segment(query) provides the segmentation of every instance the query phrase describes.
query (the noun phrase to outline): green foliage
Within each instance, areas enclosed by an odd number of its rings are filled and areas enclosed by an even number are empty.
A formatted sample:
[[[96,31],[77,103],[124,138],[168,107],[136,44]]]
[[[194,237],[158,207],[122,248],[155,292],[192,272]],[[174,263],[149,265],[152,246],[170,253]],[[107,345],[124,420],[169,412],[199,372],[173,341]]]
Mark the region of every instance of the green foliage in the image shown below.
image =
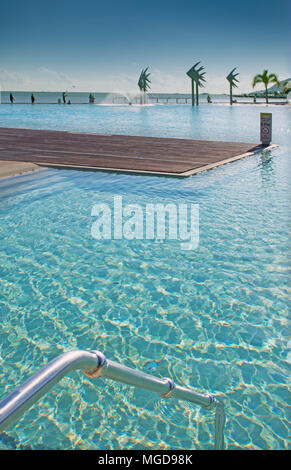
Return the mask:
[[[271,82],[276,84],[279,89],[280,87],[280,82],[276,74],[272,73],[271,72],[268,76],[268,70],[265,69],[262,74],[257,74],[253,79],[252,87],[254,88],[257,84],[262,83],[263,83],[265,87],[265,91],[266,101],[268,104],[268,86]]]
[[[263,83],[267,89],[269,83],[275,83],[278,87],[279,88],[280,87],[280,83],[276,74],[272,73],[268,75],[268,70],[263,70],[265,71],[261,74],[258,74],[254,77],[253,82],[252,84],[253,88],[259,83]]]
[[[286,95],[291,91],[290,82],[287,84],[286,84],[282,91],[283,96],[284,95],[286,94]]]

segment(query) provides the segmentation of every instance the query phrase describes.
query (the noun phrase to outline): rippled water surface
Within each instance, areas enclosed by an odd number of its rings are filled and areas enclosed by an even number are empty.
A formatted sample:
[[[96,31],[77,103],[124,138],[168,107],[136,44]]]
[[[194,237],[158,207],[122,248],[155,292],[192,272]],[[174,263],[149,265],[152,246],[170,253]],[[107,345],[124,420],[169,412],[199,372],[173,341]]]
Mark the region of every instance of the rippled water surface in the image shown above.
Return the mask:
[[[259,111],[273,112],[273,141],[279,144],[279,148],[185,179],[65,170],[46,170],[0,181],[0,396],[4,396],[49,360],[63,352],[75,349],[100,349],[109,358],[160,377],[173,377],[175,382],[201,392],[209,391],[224,400],[227,416],[225,435],[227,449],[286,449],[289,445],[290,397],[288,388],[291,362],[289,312],[290,298],[290,107],[220,106],[201,106],[192,110],[190,106],[154,106],[145,108],[89,107],[25,106],[13,107],[2,105],[0,109],[0,126],[62,129],[83,131],[257,142],[259,133]],[[58,384],[16,423],[0,435],[0,449],[22,448],[85,449],[209,449],[213,448],[214,414],[187,403],[172,401],[104,379],[89,380],[80,372],[74,372]],[[167,202],[199,204],[200,240],[198,250],[182,251],[179,243],[174,241],[126,240],[99,241],[91,237],[92,205],[98,202],[112,203],[112,195],[122,195],[125,203]]]

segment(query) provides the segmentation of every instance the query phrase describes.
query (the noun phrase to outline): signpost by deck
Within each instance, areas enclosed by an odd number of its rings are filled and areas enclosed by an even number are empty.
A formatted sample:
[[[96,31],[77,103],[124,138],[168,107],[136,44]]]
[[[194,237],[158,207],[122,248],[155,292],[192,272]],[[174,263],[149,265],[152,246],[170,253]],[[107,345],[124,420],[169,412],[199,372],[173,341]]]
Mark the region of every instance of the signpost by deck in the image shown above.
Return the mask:
[[[269,145],[272,139],[272,113],[260,113],[260,137],[262,145]]]

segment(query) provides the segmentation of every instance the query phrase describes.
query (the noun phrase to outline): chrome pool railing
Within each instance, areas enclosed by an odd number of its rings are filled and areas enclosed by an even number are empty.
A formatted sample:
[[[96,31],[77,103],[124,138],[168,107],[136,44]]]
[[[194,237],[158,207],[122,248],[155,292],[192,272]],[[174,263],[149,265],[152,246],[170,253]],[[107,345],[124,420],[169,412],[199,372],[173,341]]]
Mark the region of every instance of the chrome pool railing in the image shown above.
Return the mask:
[[[224,434],[225,414],[223,404],[210,394],[201,394],[175,384],[170,378],[158,378],[153,376],[130,368],[109,360],[99,351],[86,351],[78,350],[64,353],[51,361],[22,384],[16,388],[8,395],[0,401],[0,432],[7,428],[42,396],[47,392],[66,375],[73,370],[82,370],[85,375],[90,378],[97,378],[101,376],[107,378],[150,391],[158,393],[162,398],[173,398],[188,401],[194,403],[207,410],[215,409],[215,449],[224,450]]]

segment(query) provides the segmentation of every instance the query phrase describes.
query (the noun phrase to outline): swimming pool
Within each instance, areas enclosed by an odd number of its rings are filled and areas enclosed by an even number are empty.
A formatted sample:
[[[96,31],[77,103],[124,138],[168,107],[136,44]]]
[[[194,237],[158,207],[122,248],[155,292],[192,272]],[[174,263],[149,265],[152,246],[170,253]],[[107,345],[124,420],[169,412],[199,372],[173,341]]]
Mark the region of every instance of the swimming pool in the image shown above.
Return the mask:
[[[224,400],[227,416],[225,436],[227,449],[285,449],[289,447],[288,422],[290,415],[288,386],[291,360],[288,312],[290,305],[290,108],[269,107],[204,105],[193,109],[189,106],[112,107],[0,105],[0,126],[71,130],[80,131],[259,142],[259,112],[266,109],[273,114],[273,142],[280,144],[279,148],[185,179],[67,170],[49,170],[0,181],[0,234],[1,238],[0,283],[0,396],[4,395],[43,365],[62,352],[74,349],[100,349],[109,358],[160,377],[173,377],[176,383],[216,394]],[[65,379],[35,405],[15,424],[0,436],[0,449],[20,448],[26,445],[35,448],[68,449],[213,449],[214,414],[186,403],[172,402],[136,389],[101,379],[92,382],[77,371]],[[97,240],[91,237],[91,206],[101,201],[109,204],[115,194],[123,196],[125,202],[146,204],[151,201],[199,204],[200,242],[197,250],[182,251],[175,241],[155,242],[151,240]]]

